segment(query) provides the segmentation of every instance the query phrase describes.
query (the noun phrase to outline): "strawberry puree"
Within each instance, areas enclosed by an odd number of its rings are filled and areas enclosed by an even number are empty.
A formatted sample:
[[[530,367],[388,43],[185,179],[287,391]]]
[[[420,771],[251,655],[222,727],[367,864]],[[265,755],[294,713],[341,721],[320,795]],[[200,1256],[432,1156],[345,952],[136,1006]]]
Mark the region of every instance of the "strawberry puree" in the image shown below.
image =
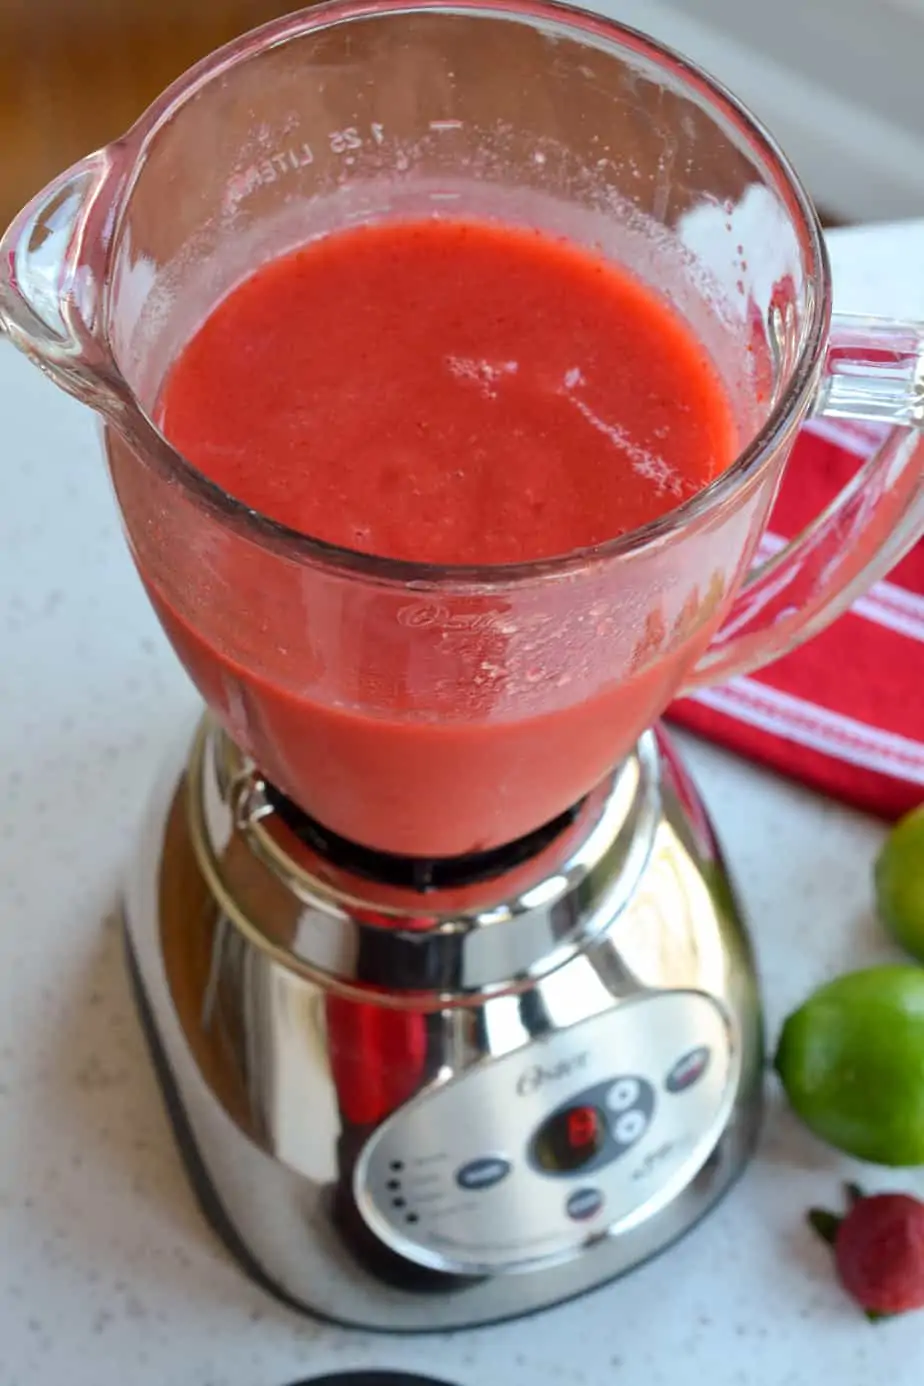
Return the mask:
[[[556,556],[624,534],[667,512],[714,479],[736,455],[736,432],[728,399],[708,357],[681,317],[627,271],[578,247],[532,231],[479,222],[432,220],[378,225],[332,234],[260,268],[216,307],[177,357],[165,381],[158,408],[161,430],[196,467],[235,497],[264,515],[329,543],[381,556],[443,565],[506,564]],[[291,567],[279,563],[278,580],[264,564],[259,591],[228,583],[229,626],[244,631],[251,611],[292,600],[292,638],[285,681],[272,672],[280,660],[231,654],[227,640],[181,616],[150,577],[151,594],[168,632],[201,691],[268,775],[328,828],[376,848],[431,857],[475,850],[513,839],[553,817],[600,780],[674,687],[673,659],[575,703],[520,717],[485,690],[485,672],[501,678],[507,650],[503,631],[475,619],[457,639],[392,627],[361,604],[344,614],[334,643],[303,591],[295,603]],[[353,669],[336,698],[329,696],[330,667]],[[442,660],[438,696],[421,695],[436,660]],[[256,627],[236,649],[261,647]]]

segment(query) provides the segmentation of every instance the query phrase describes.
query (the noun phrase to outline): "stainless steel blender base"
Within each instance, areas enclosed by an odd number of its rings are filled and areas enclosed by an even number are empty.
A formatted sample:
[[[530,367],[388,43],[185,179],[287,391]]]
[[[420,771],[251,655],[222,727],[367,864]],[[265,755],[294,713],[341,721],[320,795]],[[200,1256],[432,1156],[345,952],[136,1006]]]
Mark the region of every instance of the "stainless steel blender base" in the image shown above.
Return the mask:
[[[661,737],[648,734],[610,783],[591,797],[575,824],[533,864],[461,894],[408,897],[327,869],[274,823],[255,775],[207,722],[184,771],[167,774],[141,837],[125,896],[127,949],[141,1014],[176,1135],[205,1214],[248,1273],[292,1305],[345,1324],[395,1331],[428,1331],[485,1323],[530,1312],[589,1290],[657,1253],[690,1228],[727,1189],[753,1148],[761,1108],[761,1025],[750,952],[712,834],[688,780]]]

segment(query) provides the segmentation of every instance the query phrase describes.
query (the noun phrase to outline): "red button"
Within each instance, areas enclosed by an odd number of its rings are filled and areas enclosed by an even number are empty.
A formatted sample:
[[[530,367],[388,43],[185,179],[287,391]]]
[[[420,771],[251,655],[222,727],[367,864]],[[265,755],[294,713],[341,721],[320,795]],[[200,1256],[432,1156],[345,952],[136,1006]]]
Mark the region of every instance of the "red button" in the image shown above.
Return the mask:
[[[567,1115],[567,1128],[568,1142],[572,1149],[581,1149],[596,1144],[599,1132],[599,1121],[597,1111],[592,1107],[584,1106],[571,1109]]]

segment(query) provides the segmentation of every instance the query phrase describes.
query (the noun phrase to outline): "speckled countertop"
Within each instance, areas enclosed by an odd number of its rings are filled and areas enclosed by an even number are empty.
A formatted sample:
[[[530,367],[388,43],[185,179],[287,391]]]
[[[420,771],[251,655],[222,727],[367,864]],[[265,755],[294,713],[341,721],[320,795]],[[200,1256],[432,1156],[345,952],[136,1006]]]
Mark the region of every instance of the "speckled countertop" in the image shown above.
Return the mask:
[[[805,1206],[833,1197],[846,1166],[799,1130],[773,1096],[760,1153],[741,1183],[702,1226],[665,1256],[612,1286],[526,1322],[433,1338],[396,1339],[350,1332],[295,1317],[248,1284],[206,1231],[184,1181],[130,1003],[113,916],[121,865],[158,755],[194,700],[142,594],[123,545],[89,414],[56,391],[7,346],[0,349],[0,954],[0,1386],[277,1386],[322,1370],[367,1364],[437,1371],[465,1386],[600,1386],[609,1381],[650,1386],[701,1379],[717,1386],[812,1386],[824,1377],[844,1386],[918,1386],[924,1316],[871,1327],[847,1305],[832,1279],[825,1251],[802,1230]],[[871,915],[869,866],[881,833],[877,825],[701,745],[686,745],[734,864],[757,942],[771,1034],[785,1011],[827,974],[889,954]],[[837,233],[832,239],[839,305],[850,310],[924,314],[924,223]]]

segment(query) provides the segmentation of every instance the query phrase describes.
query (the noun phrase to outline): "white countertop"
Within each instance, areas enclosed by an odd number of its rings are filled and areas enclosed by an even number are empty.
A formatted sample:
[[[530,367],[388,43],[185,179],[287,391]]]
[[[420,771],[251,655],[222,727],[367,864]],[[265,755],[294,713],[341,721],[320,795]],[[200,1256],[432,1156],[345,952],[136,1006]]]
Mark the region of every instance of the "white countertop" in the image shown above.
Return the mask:
[[[800,1130],[778,1101],[775,1080],[760,1155],[719,1209],[669,1253],[617,1283],[527,1321],[433,1338],[397,1338],[346,1331],[294,1316],[246,1282],[203,1224],[183,1177],[129,998],[112,912],[131,831],[160,752],[194,698],[144,598],[122,541],[89,414],[60,394],[6,345],[0,355],[0,927],[0,1386],[279,1386],[322,1370],[371,1365],[436,1371],[463,1386],[657,1386],[701,1379],[713,1386],[867,1386],[878,1379],[900,1386],[919,1384],[924,1314],[872,1327],[848,1304],[834,1280],[826,1251],[803,1229],[806,1206],[836,1200],[847,1165]],[[734,864],[759,951],[771,1040],[783,1015],[825,976],[891,955],[871,914],[870,864],[882,831],[877,824],[687,739],[687,750]],[[924,227],[924,223],[841,232],[831,238],[840,308],[924,316]],[[924,1190],[924,1175],[862,1171],[867,1184]]]

